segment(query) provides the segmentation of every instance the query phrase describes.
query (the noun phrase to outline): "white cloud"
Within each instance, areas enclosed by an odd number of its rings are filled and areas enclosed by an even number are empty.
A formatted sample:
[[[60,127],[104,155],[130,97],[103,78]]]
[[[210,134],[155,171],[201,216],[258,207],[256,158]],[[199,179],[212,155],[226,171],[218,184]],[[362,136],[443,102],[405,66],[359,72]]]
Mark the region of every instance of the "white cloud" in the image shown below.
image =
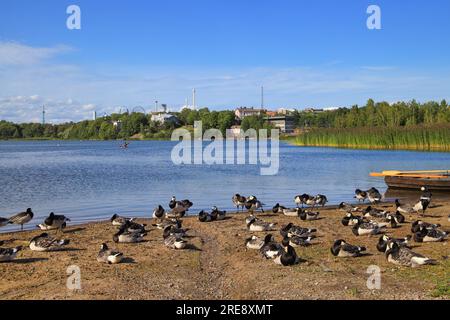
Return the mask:
[[[94,104],[84,104],[86,105],[82,105],[81,108],[85,111],[94,111],[96,107],[96,105]]]
[[[191,91],[194,86],[197,90],[197,104],[214,108],[232,107],[244,105],[258,106],[260,102],[260,86],[264,84],[266,105],[272,108],[313,106],[318,107],[347,106],[364,103],[368,98],[391,101],[416,99],[421,101],[435,99],[450,99],[446,84],[450,82],[450,73],[432,71],[428,72],[381,66],[369,66],[346,68],[341,63],[309,67],[277,68],[262,67],[258,68],[164,67],[114,65],[108,68],[100,68],[95,66],[55,63],[52,58],[68,50],[66,46],[57,46],[49,48],[36,48],[9,42],[0,42],[0,78],[0,119],[20,122],[25,121],[40,121],[42,104],[47,107],[47,122],[62,122],[72,120],[91,119],[94,110],[99,114],[117,112],[122,105],[131,110],[136,106],[141,106],[149,111],[154,109],[154,100],[167,104],[171,110],[179,109],[184,103],[186,98],[191,99]],[[15,49],[18,54],[16,61],[10,56]]]
[[[46,123],[60,123],[92,118],[92,111],[96,109],[96,104],[87,104],[85,105],[71,99],[64,101],[48,99],[35,95],[31,96],[13,96],[0,99],[0,119],[3,119],[14,122],[42,122],[42,106],[45,106],[46,116]]]
[[[33,47],[25,45],[20,43],[14,42],[6,42],[2,41],[4,42],[0,42],[0,66],[17,65],[21,66],[38,64],[39,63],[66,52],[71,51],[70,47],[62,45],[51,47]]]
[[[361,67],[363,70],[376,71],[388,71],[396,69],[396,67],[392,66],[363,66]]]

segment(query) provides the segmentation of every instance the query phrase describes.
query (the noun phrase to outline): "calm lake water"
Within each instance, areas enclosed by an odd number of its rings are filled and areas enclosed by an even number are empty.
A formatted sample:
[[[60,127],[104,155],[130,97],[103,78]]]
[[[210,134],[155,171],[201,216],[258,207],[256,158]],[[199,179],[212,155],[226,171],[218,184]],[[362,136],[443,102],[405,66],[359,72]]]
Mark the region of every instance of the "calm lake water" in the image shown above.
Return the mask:
[[[222,209],[233,210],[231,199],[232,194],[255,195],[271,208],[277,201],[286,206],[294,206],[293,197],[299,193],[326,194],[331,204],[343,201],[353,201],[353,193],[356,187],[364,189],[375,186],[381,191],[387,190],[383,179],[370,177],[368,172],[395,169],[411,170],[448,168],[450,164],[450,153],[434,153],[399,151],[370,151],[327,148],[299,147],[280,144],[280,168],[277,176],[260,176],[260,166],[250,165],[174,165],[171,160],[171,149],[177,143],[166,141],[147,141],[131,142],[128,150],[121,150],[117,141],[100,142],[36,141],[24,142],[0,142],[0,216],[7,216],[31,207],[37,216],[27,227],[32,228],[52,211],[67,215],[76,223],[108,218],[115,213],[139,217],[150,217],[154,207],[160,203],[166,208],[171,196],[176,195],[178,199],[189,199],[195,203],[190,214],[196,214],[201,209],[209,209],[213,204]],[[11,230],[10,226],[1,231]]]

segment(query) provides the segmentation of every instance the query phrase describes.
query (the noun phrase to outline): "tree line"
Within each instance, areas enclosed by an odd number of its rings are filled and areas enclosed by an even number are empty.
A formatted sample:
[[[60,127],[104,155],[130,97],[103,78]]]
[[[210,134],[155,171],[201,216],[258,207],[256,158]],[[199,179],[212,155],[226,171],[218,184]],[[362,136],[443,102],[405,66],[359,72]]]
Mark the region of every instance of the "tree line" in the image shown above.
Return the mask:
[[[233,111],[212,111],[207,108],[197,110],[185,109],[179,112],[171,113],[179,119],[178,123],[163,123],[152,121],[151,114],[137,113],[116,113],[93,120],[89,120],[59,124],[21,123],[19,124],[0,120],[0,139],[98,139],[102,140],[117,139],[127,139],[137,135],[141,138],[148,139],[169,139],[174,128],[182,126],[191,127],[195,121],[202,121],[203,129],[216,128],[223,132],[234,125],[240,124],[243,131],[252,128],[257,130],[262,128],[271,129],[264,116],[256,116],[246,117],[241,122],[237,120]],[[384,102],[376,103],[370,98],[364,106],[360,107],[340,108],[317,113],[301,111],[295,111],[292,115],[298,128],[352,128],[375,127],[413,127],[419,125],[444,124],[450,123],[450,108],[446,101],[419,103],[414,100],[407,102],[399,102],[391,104]],[[118,127],[113,124],[117,121],[121,122]]]
[[[399,102],[390,104],[386,102],[380,102],[376,103],[370,98],[365,106],[359,107],[356,105],[349,108],[340,108],[333,110],[329,110],[317,113],[296,111],[294,115],[298,127],[329,128],[347,128],[370,127],[395,127],[424,125],[450,123],[450,108],[447,102],[443,99],[440,103],[432,101],[421,104],[414,100],[407,102]]]
[[[0,123],[0,139],[78,139],[82,140],[95,139],[105,140],[116,139],[128,139],[139,134],[138,138],[151,139],[165,139],[170,138],[173,130],[178,127],[185,126],[189,127],[194,125],[194,121],[202,121],[203,130],[214,128],[220,129],[225,136],[225,130],[238,123],[235,118],[234,111],[211,111],[207,108],[203,108],[198,110],[183,109],[181,112],[171,113],[179,119],[178,123],[152,121],[152,115],[141,113],[124,113],[120,114],[116,113],[93,120],[86,120],[75,123],[74,122],[57,124],[23,123],[18,124],[2,120]],[[242,125],[246,127],[261,128],[267,125],[262,117],[251,117],[243,121]]]

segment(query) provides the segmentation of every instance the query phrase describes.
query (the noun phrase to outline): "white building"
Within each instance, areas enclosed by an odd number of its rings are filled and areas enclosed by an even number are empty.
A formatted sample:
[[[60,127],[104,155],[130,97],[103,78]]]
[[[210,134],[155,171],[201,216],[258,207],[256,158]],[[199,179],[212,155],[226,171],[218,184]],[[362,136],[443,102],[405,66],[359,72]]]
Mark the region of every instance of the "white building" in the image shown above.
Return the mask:
[[[171,114],[167,113],[159,113],[157,114],[153,114],[151,118],[152,121],[154,122],[158,122],[163,124],[166,123],[172,123],[176,124],[179,123],[179,119],[175,116]]]
[[[267,110],[265,109],[259,109],[251,107],[252,108],[243,107],[241,107],[235,110],[235,114],[238,119],[242,119],[249,116],[257,116],[265,114]]]

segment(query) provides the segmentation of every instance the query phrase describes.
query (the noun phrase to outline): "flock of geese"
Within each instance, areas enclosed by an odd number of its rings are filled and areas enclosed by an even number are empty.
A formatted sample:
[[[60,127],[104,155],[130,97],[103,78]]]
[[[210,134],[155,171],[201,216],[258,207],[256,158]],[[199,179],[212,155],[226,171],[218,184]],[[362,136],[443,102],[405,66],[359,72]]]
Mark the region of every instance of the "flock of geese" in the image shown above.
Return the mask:
[[[417,203],[411,204],[403,204],[395,200],[395,212],[377,209],[371,206],[378,203],[383,199],[381,194],[375,187],[365,191],[359,189],[355,190],[355,197],[358,201],[364,203],[367,199],[371,204],[364,208],[355,206],[344,202],[340,203],[338,208],[346,213],[341,221],[342,225],[351,227],[352,232],[355,236],[374,235],[380,235],[377,245],[378,251],[384,253],[387,260],[394,264],[414,267],[427,264],[435,264],[436,260],[426,257],[411,250],[409,243],[412,238],[417,242],[429,242],[444,241],[449,233],[440,230],[441,225],[428,223],[421,220],[414,221],[411,226],[413,236],[409,235],[402,238],[389,237],[386,233],[388,228],[397,228],[406,221],[404,214],[419,214],[424,215],[431,201],[431,192],[423,186],[421,196]],[[308,247],[316,237],[316,229],[304,227],[290,223],[281,227],[279,231],[283,238],[281,243],[275,242],[273,235],[269,233],[263,237],[252,236],[245,240],[247,248],[259,250],[262,256],[284,266],[296,264],[302,261],[296,254],[295,247]],[[277,203],[273,208],[273,213],[280,213],[290,217],[297,217],[303,220],[318,220],[319,212],[313,210],[317,206],[324,206],[328,199],[323,195],[312,196],[304,194],[294,197],[297,208],[287,208]],[[352,244],[343,239],[336,239],[332,245],[330,251],[335,257],[356,257],[366,254],[366,247]],[[276,225],[262,220],[251,214],[246,220],[248,230],[254,232],[266,232],[277,231]],[[242,206],[246,199],[237,194],[233,199],[240,200],[234,203]],[[304,204],[311,207],[308,209],[303,209]],[[251,200],[257,199],[252,195]]]
[[[417,220],[411,224],[411,234],[401,238],[393,238],[386,234],[388,228],[397,228],[406,223],[405,214],[425,214],[433,196],[427,188],[421,187],[422,195],[415,204],[402,204],[396,199],[393,212],[376,208],[373,206],[382,200],[382,194],[375,188],[364,191],[357,189],[354,197],[362,204],[367,200],[371,203],[364,208],[343,202],[337,207],[345,213],[341,221],[343,226],[350,228],[355,236],[380,235],[376,248],[384,254],[388,262],[399,265],[415,267],[421,265],[436,264],[436,260],[424,256],[411,250],[409,244],[412,239],[416,242],[433,242],[446,240],[448,233],[440,229],[440,225]],[[277,264],[285,266],[293,265],[302,261],[294,248],[310,246],[317,238],[317,229],[297,225],[292,222],[277,228],[276,223],[266,222],[255,214],[259,212],[264,213],[264,204],[254,196],[245,197],[236,193],[231,199],[238,211],[246,209],[250,215],[245,218],[245,224],[248,231],[254,233],[264,232],[268,233],[260,237],[253,235],[244,240],[247,249],[258,250],[264,258],[272,260]],[[162,230],[162,243],[169,248],[178,250],[188,248],[187,233],[189,229],[182,229],[182,219],[194,203],[186,199],[178,201],[174,195],[168,205],[170,210],[165,210],[160,204],[155,208],[152,215],[154,222],[152,226]],[[57,215],[52,212],[38,227],[45,232],[29,240],[29,249],[42,252],[60,250],[70,243],[70,239],[60,239],[56,237],[59,232],[63,233],[70,219],[63,215]],[[328,201],[326,196],[319,194],[315,196],[304,194],[294,197],[295,208],[289,208],[277,203],[272,209],[273,213],[295,218],[299,221],[311,221],[319,219],[318,207],[323,207]],[[117,228],[111,239],[116,243],[137,243],[143,241],[148,232],[147,225],[138,223],[135,219],[114,214],[109,221]],[[366,254],[366,247],[352,244],[343,239],[336,239],[330,248],[331,254],[337,257],[356,257]],[[106,243],[102,243],[97,258],[98,262],[113,264],[123,261],[124,253],[110,249]],[[0,218],[0,227],[11,224],[23,225],[31,221],[34,215],[30,208],[9,218]],[[203,210],[198,213],[198,220],[203,223],[225,220],[227,211],[221,211],[215,205],[210,212]],[[0,241],[0,262],[12,261],[23,247],[3,248],[6,242]],[[281,244],[276,242],[271,232],[279,231],[282,238]],[[56,230],[55,237],[50,236],[47,231]]]

